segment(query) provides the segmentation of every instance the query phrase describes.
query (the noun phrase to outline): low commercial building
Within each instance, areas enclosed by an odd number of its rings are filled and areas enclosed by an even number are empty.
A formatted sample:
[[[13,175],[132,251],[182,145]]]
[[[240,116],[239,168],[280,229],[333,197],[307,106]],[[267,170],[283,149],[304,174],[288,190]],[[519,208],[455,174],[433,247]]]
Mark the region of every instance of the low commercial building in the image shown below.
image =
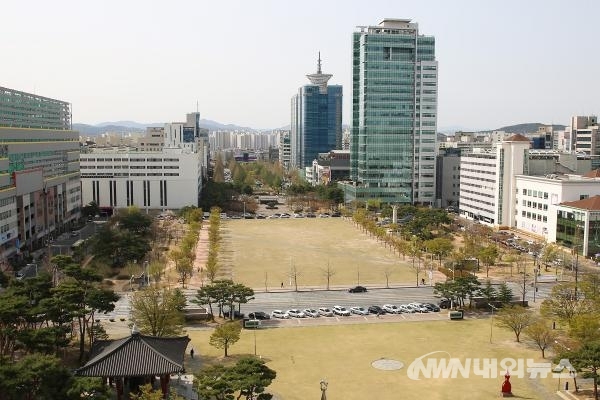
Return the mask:
[[[100,147],[85,149],[81,156],[81,180],[83,204],[94,202],[102,208],[111,210],[135,206],[147,211],[156,210],[178,209],[188,206],[198,206],[203,180],[206,176],[208,161],[208,132],[199,127],[200,113],[189,113],[185,122],[166,123],[164,128],[148,128],[145,138],[140,139],[140,146],[123,148],[113,147],[104,148]]]

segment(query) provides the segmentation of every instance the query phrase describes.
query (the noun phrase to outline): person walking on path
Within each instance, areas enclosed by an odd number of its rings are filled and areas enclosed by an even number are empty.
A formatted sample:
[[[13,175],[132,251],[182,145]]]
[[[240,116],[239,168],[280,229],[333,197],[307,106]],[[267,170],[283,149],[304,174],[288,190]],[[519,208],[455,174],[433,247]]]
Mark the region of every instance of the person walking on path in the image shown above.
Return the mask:
[[[194,351],[193,346],[190,351],[190,355],[193,360],[194,357]]]

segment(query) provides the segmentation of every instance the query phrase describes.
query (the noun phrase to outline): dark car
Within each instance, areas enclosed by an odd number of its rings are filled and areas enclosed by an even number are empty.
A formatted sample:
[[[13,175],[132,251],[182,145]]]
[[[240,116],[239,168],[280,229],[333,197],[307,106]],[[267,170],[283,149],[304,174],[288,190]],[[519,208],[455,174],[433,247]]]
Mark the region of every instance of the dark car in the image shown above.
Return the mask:
[[[270,315],[264,312],[260,311],[257,311],[249,313],[249,318],[251,319],[262,320],[266,320],[270,319]]]
[[[371,314],[379,314],[377,315],[385,314],[385,310],[383,310],[380,306],[374,305],[369,307],[368,308],[368,312]]]
[[[452,304],[451,300],[449,299],[444,299],[439,302],[439,307],[443,309],[446,309],[451,308]]]
[[[348,292],[353,293],[360,293],[367,292],[367,288],[362,286],[356,286],[349,289]]]
[[[339,212],[333,212],[331,215],[331,217],[341,217],[341,213]]]
[[[234,310],[233,313],[233,319],[242,319],[246,316],[244,314],[236,310]],[[231,313],[230,310],[224,309],[223,309],[222,313],[225,318],[229,318],[231,317]]]
[[[424,304],[423,304],[426,308],[433,312],[439,312],[441,308],[432,303],[426,303]]]

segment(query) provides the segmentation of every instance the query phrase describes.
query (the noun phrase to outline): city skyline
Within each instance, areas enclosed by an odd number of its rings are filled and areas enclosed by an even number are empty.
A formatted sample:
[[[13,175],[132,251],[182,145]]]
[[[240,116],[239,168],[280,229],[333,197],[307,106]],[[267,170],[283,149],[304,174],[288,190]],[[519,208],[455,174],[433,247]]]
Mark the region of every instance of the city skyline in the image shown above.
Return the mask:
[[[407,18],[419,23],[420,31],[436,37],[436,54],[439,64],[438,128],[490,129],[522,122],[568,124],[569,116],[597,114],[599,105],[595,95],[600,85],[594,73],[598,58],[594,26],[584,18],[600,11],[600,5],[590,1],[562,2],[558,1],[492,2],[461,1],[450,4],[440,1],[417,4],[407,2],[377,1],[368,7],[359,1],[283,3],[272,1],[212,3],[206,2],[182,2],[175,5],[141,2],[87,4],[71,1],[45,2],[30,3],[11,2],[3,6],[4,21],[1,27],[3,61],[0,66],[1,86],[68,101],[73,105],[73,122],[93,124],[107,121],[128,120],[150,123],[176,120],[184,112],[195,111],[197,103],[202,118],[260,129],[281,127],[289,124],[289,97],[305,80],[306,71],[312,71],[317,53],[321,52],[324,70],[335,76],[330,83],[344,86],[343,123],[350,124],[352,37],[358,26],[375,24],[385,18]]]

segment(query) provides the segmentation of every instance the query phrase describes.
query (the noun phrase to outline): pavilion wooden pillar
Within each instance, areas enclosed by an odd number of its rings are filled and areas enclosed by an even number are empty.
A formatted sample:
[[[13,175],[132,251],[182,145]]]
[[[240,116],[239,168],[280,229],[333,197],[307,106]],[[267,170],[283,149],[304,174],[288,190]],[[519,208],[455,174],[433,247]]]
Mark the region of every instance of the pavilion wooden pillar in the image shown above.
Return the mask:
[[[163,394],[163,398],[167,398],[169,384],[170,376],[169,374],[164,374],[166,375],[161,375],[160,378],[161,389]]]
[[[117,400],[122,400],[123,392],[123,377],[116,377],[115,380],[116,386]]]

